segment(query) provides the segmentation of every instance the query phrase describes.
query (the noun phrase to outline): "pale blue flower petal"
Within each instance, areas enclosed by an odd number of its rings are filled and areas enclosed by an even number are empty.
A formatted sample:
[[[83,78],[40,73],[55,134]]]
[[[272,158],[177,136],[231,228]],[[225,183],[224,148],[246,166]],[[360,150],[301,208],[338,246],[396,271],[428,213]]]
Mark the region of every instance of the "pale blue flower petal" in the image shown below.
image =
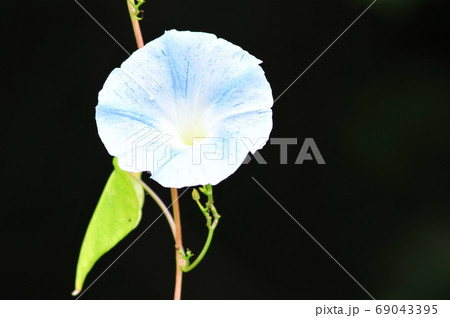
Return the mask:
[[[150,171],[154,180],[167,187],[179,187],[210,183],[216,184],[235,172],[249,151],[253,152],[262,147],[267,140],[272,127],[271,107],[273,103],[271,89],[260,66],[260,61],[239,47],[208,33],[171,30],[137,51],[109,76],[100,94],[96,115],[99,134],[109,153],[119,158],[119,165],[127,171]],[[202,137],[193,142],[192,137]]]

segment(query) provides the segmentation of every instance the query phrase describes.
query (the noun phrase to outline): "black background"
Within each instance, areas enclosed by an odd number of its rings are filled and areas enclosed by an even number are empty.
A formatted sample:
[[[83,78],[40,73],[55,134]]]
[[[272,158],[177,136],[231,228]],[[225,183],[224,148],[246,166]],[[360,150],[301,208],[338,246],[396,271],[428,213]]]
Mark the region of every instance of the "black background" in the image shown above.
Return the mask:
[[[253,161],[215,187],[215,198],[222,217],[211,248],[201,265],[184,277],[183,299],[369,299],[368,295],[250,178],[255,177],[376,299],[447,299],[450,293],[449,136],[449,1],[400,1],[379,0],[274,106],[274,127],[271,137],[299,138],[299,145],[289,147],[289,164],[280,166],[278,146],[267,146],[260,152],[269,164],[257,165]],[[97,134],[94,117],[97,94],[109,73],[127,58],[127,54],[73,1],[1,1],[2,77],[2,176],[0,236],[0,297],[6,299],[71,299],[77,259],[84,233],[102,189],[111,171],[111,160]],[[145,16],[141,24],[145,42],[150,41],[170,29],[211,32],[241,46],[260,59],[276,98],[371,2],[362,0],[258,1],[249,0],[205,1],[152,0],[144,4]],[[172,239],[166,221],[162,217],[83,295],[82,299],[171,299],[173,291],[175,265]],[[79,1],[130,52],[136,49],[125,1]],[[198,253],[206,236],[203,216],[194,205],[189,192],[181,200],[185,246]],[[98,263],[85,282],[87,287],[161,213],[152,201],[147,199],[142,224]],[[323,166],[311,161],[293,165],[301,144],[306,137],[314,138],[326,162]],[[152,187],[168,202],[170,191],[149,180]]]

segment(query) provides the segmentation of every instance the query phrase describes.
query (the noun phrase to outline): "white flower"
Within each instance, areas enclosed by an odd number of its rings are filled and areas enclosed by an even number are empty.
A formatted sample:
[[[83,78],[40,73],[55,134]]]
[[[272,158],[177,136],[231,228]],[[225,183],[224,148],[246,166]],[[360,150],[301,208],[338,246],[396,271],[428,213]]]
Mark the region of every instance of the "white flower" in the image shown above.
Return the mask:
[[[239,47],[208,33],[171,30],[135,52],[118,68],[112,71],[99,94],[96,116],[99,135],[111,155],[118,157],[119,166],[126,171],[150,171],[152,178],[165,187],[179,187],[219,183],[237,170],[249,152],[253,153],[267,142],[272,126],[272,106],[273,100],[270,86],[260,65],[261,61]]]

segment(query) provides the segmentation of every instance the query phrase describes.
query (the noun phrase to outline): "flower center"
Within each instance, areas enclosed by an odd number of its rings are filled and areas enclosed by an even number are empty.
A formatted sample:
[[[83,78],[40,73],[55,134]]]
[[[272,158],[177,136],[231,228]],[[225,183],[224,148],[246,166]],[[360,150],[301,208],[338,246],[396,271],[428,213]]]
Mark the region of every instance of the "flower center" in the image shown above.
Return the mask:
[[[197,142],[202,140],[207,136],[206,131],[203,125],[200,123],[190,118],[189,120],[185,120],[184,123],[181,124],[179,128],[179,134],[181,139],[183,143],[187,145],[192,146],[194,140]]]

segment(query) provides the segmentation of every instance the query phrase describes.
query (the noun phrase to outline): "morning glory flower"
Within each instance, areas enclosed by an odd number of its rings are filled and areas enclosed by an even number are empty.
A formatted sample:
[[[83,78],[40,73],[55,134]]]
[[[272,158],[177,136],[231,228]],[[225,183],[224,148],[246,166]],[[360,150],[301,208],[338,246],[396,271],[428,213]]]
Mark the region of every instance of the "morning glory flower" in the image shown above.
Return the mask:
[[[120,67],[112,71],[99,94],[96,116],[99,135],[109,153],[117,157],[119,166],[124,170],[134,172],[147,171],[151,173],[151,177],[165,187],[181,187],[210,184],[215,185],[235,172],[248,154],[262,148],[267,141],[272,127],[272,110],[273,98],[270,86],[260,65],[261,61],[238,46],[208,33],[171,30],[133,53]]]

